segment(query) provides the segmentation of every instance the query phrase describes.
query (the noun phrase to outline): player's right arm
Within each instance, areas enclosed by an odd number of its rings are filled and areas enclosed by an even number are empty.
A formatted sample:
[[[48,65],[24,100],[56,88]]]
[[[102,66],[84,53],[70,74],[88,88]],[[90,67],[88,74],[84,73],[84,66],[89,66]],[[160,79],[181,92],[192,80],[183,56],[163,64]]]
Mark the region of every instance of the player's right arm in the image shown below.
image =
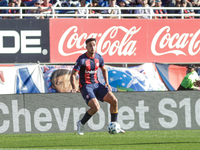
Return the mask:
[[[75,84],[75,79],[76,81],[75,77],[76,78],[78,72],[76,70],[72,70],[71,76],[70,77],[70,81],[72,88],[71,92],[74,93],[78,92],[77,91]]]

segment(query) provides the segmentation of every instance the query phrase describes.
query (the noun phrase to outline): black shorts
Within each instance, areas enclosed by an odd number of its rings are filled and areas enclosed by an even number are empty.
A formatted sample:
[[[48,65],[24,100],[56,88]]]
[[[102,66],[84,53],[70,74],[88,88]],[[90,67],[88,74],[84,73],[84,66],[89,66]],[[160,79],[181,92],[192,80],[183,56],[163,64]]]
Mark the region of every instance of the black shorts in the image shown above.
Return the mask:
[[[87,104],[88,105],[89,100],[93,99],[94,98],[95,98],[103,102],[104,95],[105,96],[108,92],[110,90],[100,83],[92,83],[94,84],[89,84],[85,85],[80,89],[81,91],[82,96]]]

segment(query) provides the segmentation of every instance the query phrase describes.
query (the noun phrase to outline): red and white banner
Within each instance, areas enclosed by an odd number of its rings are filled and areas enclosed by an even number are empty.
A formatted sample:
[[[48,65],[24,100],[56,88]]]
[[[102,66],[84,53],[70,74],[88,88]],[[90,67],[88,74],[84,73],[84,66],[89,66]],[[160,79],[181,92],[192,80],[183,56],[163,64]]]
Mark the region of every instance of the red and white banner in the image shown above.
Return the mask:
[[[159,62],[160,63],[190,63],[199,62],[200,40],[200,22],[197,20],[182,20],[178,19],[158,20],[119,19],[50,19],[50,62],[53,63],[66,62],[64,63],[75,62],[79,55],[80,55],[86,51],[84,43],[87,38],[94,37],[98,40],[97,47],[97,52],[103,55],[105,62],[133,63]]]

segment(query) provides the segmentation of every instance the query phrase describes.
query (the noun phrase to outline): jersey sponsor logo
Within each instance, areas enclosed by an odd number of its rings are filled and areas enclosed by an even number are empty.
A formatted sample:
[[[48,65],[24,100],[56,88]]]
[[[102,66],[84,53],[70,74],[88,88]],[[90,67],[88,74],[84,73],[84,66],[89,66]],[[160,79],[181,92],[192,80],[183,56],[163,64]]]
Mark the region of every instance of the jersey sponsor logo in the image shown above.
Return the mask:
[[[85,73],[93,74],[97,73],[97,70],[93,70],[89,71],[85,70]]]

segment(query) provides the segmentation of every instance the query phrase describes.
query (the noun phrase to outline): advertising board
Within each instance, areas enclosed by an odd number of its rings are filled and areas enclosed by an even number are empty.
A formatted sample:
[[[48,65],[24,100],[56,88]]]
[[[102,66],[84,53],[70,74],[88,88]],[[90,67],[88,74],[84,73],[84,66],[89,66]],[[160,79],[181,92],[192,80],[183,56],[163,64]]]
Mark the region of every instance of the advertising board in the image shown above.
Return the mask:
[[[44,62],[49,62],[49,30],[49,20],[45,20],[25,19],[1,19],[0,22],[0,63],[28,63],[30,62],[37,63],[37,61]]]
[[[76,124],[83,116],[88,108],[80,93],[73,94],[71,93],[55,93],[53,94],[32,94],[0,95],[0,133],[5,134],[28,133],[59,133],[76,132],[77,128]],[[118,122],[121,126],[121,128],[127,131],[154,130],[188,130],[199,129],[200,125],[200,99],[198,91],[171,91],[169,92],[119,92],[115,94],[119,102],[118,118]],[[107,132],[107,126],[110,122],[110,113],[109,111],[110,107],[105,101],[104,103],[100,102],[101,109],[85,124],[84,132]]]
[[[198,20],[178,20],[174,19],[168,20],[154,20],[122,19],[54,19],[50,19],[50,46],[51,50],[50,57],[50,62],[54,63],[59,62],[74,63],[79,55],[85,52],[85,45],[84,43],[87,38],[94,37],[97,39],[97,52],[104,56],[105,62],[110,63],[145,63],[149,62],[168,63],[186,63],[199,62],[200,40],[199,36],[200,32],[199,26],[200,24]]]

